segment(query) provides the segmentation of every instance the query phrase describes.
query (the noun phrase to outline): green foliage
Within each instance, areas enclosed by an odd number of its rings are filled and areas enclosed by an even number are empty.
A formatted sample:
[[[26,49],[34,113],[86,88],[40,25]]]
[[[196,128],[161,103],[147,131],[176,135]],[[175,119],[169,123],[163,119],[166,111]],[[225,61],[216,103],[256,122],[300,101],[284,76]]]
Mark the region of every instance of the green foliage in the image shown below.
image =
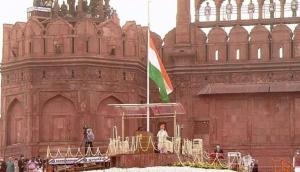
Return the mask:
[[[188,162],[182,162],[184,163],[177,162],[172,165],[177,166],[187,166],[196,168],[211,169],[227,169],[229,168],[225,167],[218,163],[214,163],[202,162],[192,162],[186,161]]]

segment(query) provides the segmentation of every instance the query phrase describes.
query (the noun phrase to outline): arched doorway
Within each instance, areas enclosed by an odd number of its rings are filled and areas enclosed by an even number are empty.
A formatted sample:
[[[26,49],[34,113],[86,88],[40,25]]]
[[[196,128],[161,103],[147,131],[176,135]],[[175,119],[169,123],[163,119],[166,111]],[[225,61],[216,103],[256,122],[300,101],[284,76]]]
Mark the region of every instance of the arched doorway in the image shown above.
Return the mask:
[[[18,143],[24,143],[26,138],[26,129],[27,127],[24,113],[24,109],[23,106],[19,100],[15,99],[10,105],[7,112],[7,128],[6,132],[7,138],[7,145],[10,145]]]
[[[112,96],[111,96],[107,98],[106,98],[100,102],[99,106],[98,106],[94,128],[95,133],[96,137],[95,136],[96,141],[105,141],[109,139],[112,135],[112,130],[113,126],[117,126],[118,128],[118,135],[122,134],[121,133],[121,117],[114,107],[108,105],[111,104],[118,104],[122,103],[120,100]]]
[[[45,103],[42,110],[42,114],[40,122],[40,138],[42,142],[50,142],[73,141],[79,141],[83,138],[80,132],[81,127],[78,126],[79,117],[76,113],[74,105],[70,100],[62,96],[56,96]]]

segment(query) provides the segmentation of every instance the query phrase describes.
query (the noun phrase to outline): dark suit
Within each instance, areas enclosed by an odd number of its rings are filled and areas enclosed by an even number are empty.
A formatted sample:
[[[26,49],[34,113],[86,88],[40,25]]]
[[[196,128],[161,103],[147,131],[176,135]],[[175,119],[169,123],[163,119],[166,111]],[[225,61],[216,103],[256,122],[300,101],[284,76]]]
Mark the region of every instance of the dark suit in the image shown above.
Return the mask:
[[[221,149],[217,150],[216,148],[214,151],[214,153],[223,153],[223,150]]]
[[[20,159],[19,161],[18,159],[18,162],[19,172],[24,172],[25,171],[25,167],[26,165],[25,160]]]

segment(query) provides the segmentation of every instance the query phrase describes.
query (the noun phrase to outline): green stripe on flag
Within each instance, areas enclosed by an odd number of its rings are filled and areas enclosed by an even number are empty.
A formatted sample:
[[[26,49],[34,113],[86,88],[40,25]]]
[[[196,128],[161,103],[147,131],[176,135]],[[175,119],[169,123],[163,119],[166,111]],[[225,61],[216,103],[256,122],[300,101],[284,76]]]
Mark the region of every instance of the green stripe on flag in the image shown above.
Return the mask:
[[[149,75],[150,77],[156,84],[158,86],[160,95],[163,102],[169,102],[169,98],[167,93],[165,85],[162,74],[161,73],[161,72],[150,63],[149,64]]]

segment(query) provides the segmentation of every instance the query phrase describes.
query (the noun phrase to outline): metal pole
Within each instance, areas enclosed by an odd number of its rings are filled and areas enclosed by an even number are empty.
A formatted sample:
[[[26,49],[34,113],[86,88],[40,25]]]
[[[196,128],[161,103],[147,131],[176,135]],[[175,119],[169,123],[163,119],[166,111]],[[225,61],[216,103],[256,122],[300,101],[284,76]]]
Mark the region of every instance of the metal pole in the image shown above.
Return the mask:
[[[123,111],[122,116],[122,142],[124,138],[124,115],[125,115]]]
[[[150,89],[149,84],[150,86],[149,76],[150,78],[149,73],[149,57],[148,57],[149,55],[147,54],[147,132],[150,132],[150,112],[149,108],[150,98]],[[148,0],[148,36],[147,34],[148,38],[148,51],[149,53],[150,37],[150,0]]]
[[[177,128],[176,123],[176,110],[174,113],[174,136],[175,134]]]

